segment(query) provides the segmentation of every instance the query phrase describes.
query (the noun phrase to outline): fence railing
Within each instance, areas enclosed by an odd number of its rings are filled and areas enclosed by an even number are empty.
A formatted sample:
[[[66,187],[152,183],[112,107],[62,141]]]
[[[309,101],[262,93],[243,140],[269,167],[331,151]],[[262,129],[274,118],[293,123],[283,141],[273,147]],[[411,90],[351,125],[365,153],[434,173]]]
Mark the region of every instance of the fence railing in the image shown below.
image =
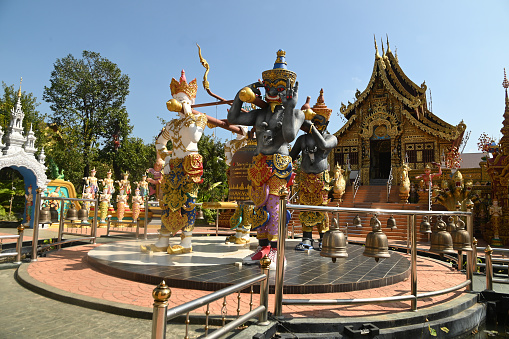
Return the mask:
[[[186,321],[185,338],[189,337],[190,312],[204,306],[208,306],[205,313],[206,317],[204,329],[206,338],[218,338],[253,318],[258,317],[258,325],[268,325],[268,300],[269,284],[268,286],[270,259],[264,257],[261,261],[262,273],[243,282],[230,286],[184,304],[168,309],[168,300],[171,295],[171,291],[164,281],[155,289],[152,294],[154,298],[152,324],[152,339],[162,339],[166,338],[166,327],[167,321],[182,315],[186,315]],[[223,309],[226,309],[226,297],[237,292],[237,318],[227,323],[226,320],[226,314],[222,311],[222,327],[214,331],[209,334],[209,318],[210,314],[209,307],[212,302],[223,299]],[[241,291],[250,287],[250,311],[244,315],[240,315],[241,296]],[[260,282],[260,301],[259,306],[253,309],[253,285]]]
[[[13,263],[18,264],[22,263],[21,262],[21,258],[23,242],[23,237],[24,227],[25,226],[21,225],[17,227],[18,233],[17,235],[4,235],[0,236],[1,241],[9,239],[16,239],[17,241],[16,246],[16,250],[17,251],[13,252],[0,253],[0,257],[16,256],[16,261]]]
[[[310,305],[321,304],[322,301],[299,299],[293,299],[283,300],[283,287],[284,275],[283,264],[285,241],[287,237],[286,214],[286,209],[290,209],[296,211],[314,211],[334,213],[354,213],[375,214],[398,215],[406,215],[409,223],[408,227],[410,232],[411,256],[411,262],[410,295],[381,298],[357,299],[339,299],[326,301],[330,304],[378,303],[387,302],[392,302],[396,300],[411,300],[411,310],[417,310],[417,300],[429,296],[430,294],[437,295],[449,293],[467,286],[467,290],[472,290],[473,262],[473,257],[472,252],[467,252],[467,260],[466,281],[456,286],[443,290],[424,293],[418,293],[417,278],[417,233],[416,216],[420,215],[425,216],[435,215],[448,216],[466,216],[467,221],[466,228],[471,239],[473,239],[473,216],[470,208],[466,212],[458,211],[436,211],[373,209],[357,208],[318,206],[296,205],[286,203],[286,196],[282,195],[280,199],[279,216],[280,214],[279,225],[278,250],[277,259],[275,291],[275,307],[274,316],[278,317],[282,315],[282,305]]]
[[[475,247],[474,254],[473,272],[477,271],[477,267],[485,267],[486,277],[486,289],[493,290],[493,283],[509,284],[509,259],[505,258],[506,255],[509,255],[509,249],[503,248],[492,248],[488,245],[487,247]],[[501,270],[503,269],[507,270],[508,278],[505,279],[501,278],[494,278],[494,268]],[[485,263],[477,263],[477,253],[480,251],[484,251],[485,257]],[[502,254],[502,257],[493,257],[493,253],[498,253]],[[500,263],[502,264],[494,264],[494,262]]]
[[[38,252],[50,247],[56,246],[60,249],[62,244],[78,241],[89,240],[95,244],[97,231],[97,218],[98,214],[99,198],[95,199],[72,198],[64,197],[42,197],[43,189],[39,188],[36,191],[36,197],[34,206],[35,210],[32,245],[31,262],[37,261]],[[58,235],[57,241],[53,243],[40,246],[38,246],[40,208],[43,200],[60,201],[79,201],[95,203],[94,214],[90,230],[91,234],[81,234],[65,231],[64,230],[64,224],[65,220],[64,213],[64,203],[60,204],[60,215]],[[70,235],[77,236],[77,238],[63,240],[63,235]],[[90,225],[90,223],[82,222],[83,225]]]
[[[135,238],[139,240],[140,228],[140,221],[143,221],[144,229],[144,238],[146,241],[147,236],[149,213],[149,204],[147,200],[145,200],[144,205],[144,217],[136,220],[129,219],[117,220],[113,220],[109,217],[107,221],[106,236],[110,236],[110,233],[114,233],[135,234]]]

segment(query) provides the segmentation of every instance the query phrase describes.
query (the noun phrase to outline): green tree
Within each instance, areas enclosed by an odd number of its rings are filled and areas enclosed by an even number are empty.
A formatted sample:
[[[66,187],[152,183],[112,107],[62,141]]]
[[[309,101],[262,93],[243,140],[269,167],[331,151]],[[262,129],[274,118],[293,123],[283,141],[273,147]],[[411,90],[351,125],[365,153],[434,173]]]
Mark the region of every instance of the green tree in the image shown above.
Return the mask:
[[[37,108],[40,104],[32,93],[27,93],[22,90],[20,100],[22,105],[22,109],[25,115],[23,122],[23,127],[26,133],[30,129],[30,125],[33,124],[33,128],[36,138],[36,148],[44,144],[45,140],[44,132],[42,132],[45,127],[45,120],[46,116],[40,113]],[[7,86],[7,84],[2,81],[2,94],[0,97],[0,125],[3,131],[6,132],[10,124],[11,116],[11,111],[16,105],[18,98],[18,90],[16,90],[14,85]]]
[[[102,144],[110,142],[114,133],[120,130],[120,134],[125,137],[131,132],[132,128],[129,124],[128,114],[124,105],[126,98],[129,93],[129,77],[121,72],[117,65],[95,52],[83,51],[81,60],[76,58],[70,54],[56,61],[51,75],[49,88],[45,86],[43,96],[44,100],[49,103],[53,112],[52,121],[61,127],[61,131],[68,143],[79,150],[80,161],[83,165],[83,176],[88,176],[90,165]]]
[[[111,164],[116,163],[116,167],[119,168],[119,173],[115,173],[115,178],[120,178],[122,173],[128,171],[130,174],[130,182],[140,181],[142,176],[148,168],[152,167],[156,158],[156,152],[153,144],[145,144],[141,138],[131,137],[126,137],[121,143],[117,149],[115,149],[115,145],[107,144],[100,152],[99,158],[101,162]],[[134,184],[132,188],[136,188]]]
[[[197,202],[204,202],[221,201],[228,197],[227,167],[226,163],[224,160],[224,144],[220,141],[216,140],[212,137],[207,135],[203,135],[198,144],[199,153],[201,154],[203,158],[204,172],[202,178],[204,182],[200,185]],[[213,222],[217,211],[204,210],[204,214],[208,222]]]

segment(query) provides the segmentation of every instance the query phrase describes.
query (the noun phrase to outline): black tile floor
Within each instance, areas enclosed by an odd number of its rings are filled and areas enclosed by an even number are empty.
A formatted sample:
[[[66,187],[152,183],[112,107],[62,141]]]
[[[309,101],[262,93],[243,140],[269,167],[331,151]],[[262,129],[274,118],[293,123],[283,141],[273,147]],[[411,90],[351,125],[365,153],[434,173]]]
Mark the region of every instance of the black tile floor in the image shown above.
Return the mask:
[[[194,237],[193,242],[193,252],[177,259],[162,252],[151,256],[139,252],[139,241],[128,241],[113,243],[116,249],[108,251],[107,245],[103,245],[89,252],[87,260],[94,267],[113,275],[132,280],[153,284],[159,284],[163,278],[170,287],[174,287],[214,291],[245,280],[261,273],[260,265],[248,265],[236,266],[235,262],[240,261],[250,249],[237,247],[227,247],[223,245],[224,237]],[[294,250],[296,240],[289,240],[285,246],[287,263],[284,273],[284,294],[345,292],[384,286],[399,282],[409,277],[410,271],[410,261],[399,253],[390,251],[391,257],[376,262],[374,258],[362,256],[363,246],[352,244],[347,245],[348,258],[338,258],[335,264],[330,258],[321,257],[319,251],[301,252]],[[214,259],[212,255],[224,252],[231,263],[213,264],[205,264],[206,259]],[[275,271],[270,271],[271,291],[274,287]],[[125,253],[119,253],[118,247],[125,249]],[[250,247],[256,249],[256,241]],[[241,256],[234,257],[237,250]],[[94,254],[98,250],[102,250],[101,254]],[[193,259],[200,264],[193,265]],[[186,263],[179,266],[179,260]],[[224,263],[228,260],[218,260]],[[124,260],[127,256],[131,260]],[[254,286],[257,293],[258,286]],[[202,248],[203,252],[198,251]]]

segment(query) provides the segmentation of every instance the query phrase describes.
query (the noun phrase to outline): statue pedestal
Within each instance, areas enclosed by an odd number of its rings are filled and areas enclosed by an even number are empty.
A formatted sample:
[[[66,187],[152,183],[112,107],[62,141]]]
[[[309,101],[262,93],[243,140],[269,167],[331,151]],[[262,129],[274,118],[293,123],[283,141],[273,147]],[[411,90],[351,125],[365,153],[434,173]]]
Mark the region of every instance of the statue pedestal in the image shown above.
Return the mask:
[[[333,192],[334,202],[341,202],[339,203],[343,202],[342,196],[343,198],[344,193],[340,194],[334,193]]]
[[[418,191],[419,201],[420,204],[428,203],[429,196],[428,191]]]
[[[400,203],[408,203],[408,199],[410,195],[409,192],[404,193],[402,192],[399,193]]]
[[[504,246],[503,241],[502,239],[496,238],[492,238],[490,244],[493,247],[502,247]]]

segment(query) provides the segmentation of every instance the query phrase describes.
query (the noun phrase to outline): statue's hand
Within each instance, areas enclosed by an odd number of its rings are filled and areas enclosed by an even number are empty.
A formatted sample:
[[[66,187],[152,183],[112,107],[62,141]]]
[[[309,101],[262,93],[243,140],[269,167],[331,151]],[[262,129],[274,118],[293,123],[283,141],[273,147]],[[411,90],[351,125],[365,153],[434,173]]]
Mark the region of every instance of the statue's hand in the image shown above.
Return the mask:
[[[298,98],[298,82],[295,83],[295,87],[291,85],[291,81],[289,78],[287,81],[286,94],[287,95],[282,98],[282,102],[285,107],[295,108]]]
[[[264,85],[260,80],[252,84],[245,87],[249,87],[256,95],[261,96],[261,93],[259,89],[260,87],[264,87]]]

